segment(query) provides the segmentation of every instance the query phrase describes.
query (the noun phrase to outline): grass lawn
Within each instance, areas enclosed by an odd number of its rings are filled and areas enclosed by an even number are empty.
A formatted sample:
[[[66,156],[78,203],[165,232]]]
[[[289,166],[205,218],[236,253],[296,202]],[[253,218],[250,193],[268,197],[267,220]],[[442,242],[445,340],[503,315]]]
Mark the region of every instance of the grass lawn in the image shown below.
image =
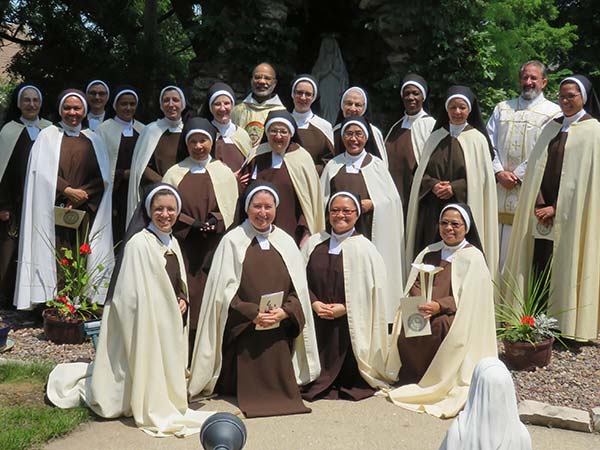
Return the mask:
[[[27,364],[15,363],[0,364],[0,425],[0,450],[24,450],[40,448],[44,443],[53,438],[66,434],[82,423],[91,420],[92,415],[88,409],[83,407],[65,410],[46,405],[44,401],[44,387],[47,377],[53,366],[49,364],[31,363]]]

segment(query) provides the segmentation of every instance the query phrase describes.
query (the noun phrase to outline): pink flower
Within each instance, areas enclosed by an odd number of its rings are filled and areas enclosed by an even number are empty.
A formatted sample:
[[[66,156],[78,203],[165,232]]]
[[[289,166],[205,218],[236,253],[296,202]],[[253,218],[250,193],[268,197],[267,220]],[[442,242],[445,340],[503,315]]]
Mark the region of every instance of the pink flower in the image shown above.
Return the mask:
[[[70,260],[66,258],[62,258],[60,264],[64,266],[69,266],[71,264]]]
[[[531,326],[534,326],[535,322],[535,319],[531,316],[523,316],[521,319],[521,323],[524,324]]]
[[[85,243],[80,246],[79,251],[81,255],[91,254],[91,248],[89,244]]]

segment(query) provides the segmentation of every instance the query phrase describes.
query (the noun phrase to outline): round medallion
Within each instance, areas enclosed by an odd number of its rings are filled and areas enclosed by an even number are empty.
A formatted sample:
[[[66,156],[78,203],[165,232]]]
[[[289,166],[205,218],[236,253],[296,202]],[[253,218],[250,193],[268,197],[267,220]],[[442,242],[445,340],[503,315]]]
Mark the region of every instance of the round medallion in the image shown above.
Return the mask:
[[[410,315],[408,319],[408,327],[413,331],[418,332],[424,329],[426,325],[427,322],[422,315],[418,313],[413,313],[415,314]]]
[[[63,216],[63,220],[65,224],[72,225],[77,223],[79,219],[79,215],[76,212],[72,211],[66,211]]]

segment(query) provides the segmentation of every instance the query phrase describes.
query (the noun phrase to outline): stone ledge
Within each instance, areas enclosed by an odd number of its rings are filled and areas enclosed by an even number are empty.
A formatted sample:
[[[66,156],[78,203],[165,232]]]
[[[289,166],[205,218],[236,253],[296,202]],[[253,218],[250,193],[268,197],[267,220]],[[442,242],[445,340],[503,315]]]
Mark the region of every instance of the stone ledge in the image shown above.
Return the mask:
[[[536,401],[530,400],[525,400],[519,403],[518,407],[520,419],[525,423],[584,432],[591,432],[590,419],[590,414],[586,411],[565,407],[559,407]]]
[[[591,410],[592,418],[592,423],[593,431],[598,432],[600,432],[600,406],[599,406],[597,407],[596,407]]]

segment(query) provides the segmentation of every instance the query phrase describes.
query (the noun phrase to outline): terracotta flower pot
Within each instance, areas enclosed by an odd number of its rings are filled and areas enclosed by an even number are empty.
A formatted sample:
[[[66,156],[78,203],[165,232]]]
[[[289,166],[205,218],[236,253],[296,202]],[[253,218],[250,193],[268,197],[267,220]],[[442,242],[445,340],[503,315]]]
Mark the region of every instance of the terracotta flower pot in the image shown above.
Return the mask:
[[[553,337],[544,341],[538,342],[534,345],[528,342],[515,342],[503,341],[504,345],[504,353],[505,359],[510,368],[518,370],[526,370],[530,371],[535,369],[535,367],[542,367],[546,366],[550,363],[552,354],[552,348],[554,341]]]
[[[43,311],[42,316],[43,316],[44,332],[47,338],[51,341],[57,344],[82,344],[86,338],[83,327],[83,321],[78,319],[66,320],[60,318],[54,308],[48,308]]]

